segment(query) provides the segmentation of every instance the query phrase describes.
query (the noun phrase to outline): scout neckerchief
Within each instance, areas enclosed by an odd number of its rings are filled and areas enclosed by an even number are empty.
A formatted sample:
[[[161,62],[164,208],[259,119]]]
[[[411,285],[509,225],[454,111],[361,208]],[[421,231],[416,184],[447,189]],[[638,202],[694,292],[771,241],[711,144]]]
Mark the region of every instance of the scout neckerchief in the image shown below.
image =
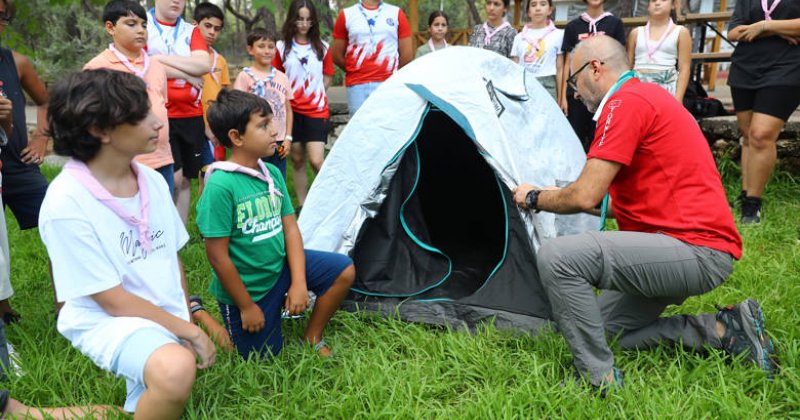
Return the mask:
[[[258,160],[259,170],[255,170],[230,161],[220,161],[212,163],[206,170],[205,177],[206,184],[215,170],[221,170],[227,172],[236,172],[248,175],[258,179],[266,183],[268,187],[268,193],[272,202],[273,208],[277,208],[277,204],[276,197],[283,197],[282,193],[275,186],[274,181],[270,175],[266,165],[260,160]]]
[[[263,98],[267,97],[266,96],[266,91],[267,83],[271,81],[275,77],[276,73],[276,70],[273,66],[270,73],[267,77],[263,79],[259,79],[255,74],[249,67],[245,67],[242,71],[253,79],[255,83],[252,88],[252,93]]]
[[[612,16],[612,14],[608,12],[605,12],[595,19],[590,16],[587,12],[583,12],[580,16],[580,18],[588,23],[588,28],[589,32],[593,35],[597,33],[597,23],[601,20],[608,16]]]
[[[380,1],[376,12],[372,18],[368,16],[362,0],[358,4],[358,8],[360,12],[368,24],[370,35],[370,42],[372,47],[376,46],[375,45],[374,34],[374,28],[377,22],[377,18],[381,15],[383,5],[383,1]]]
[[[177,41],[178,34],[182,20],[182,19],[179,15],[175,23],[171,42],[163,36],[163,29],[161,25],[155,16],[155,9],[151,8],[148,12],[152,17],[151,24],[153,24],[158,31],[160,37],[164,43],[167,48],[169,56],[174,54],[174,46]]]
[[[539,50],[539,43],[547,36],[556,29],[556,28],[552,21],[548,19],[548,23],[543,34],[536,39],[532,38],[529,33],[535,29],[531,29],[526,26],[523,29],[522,33],[522,37],[533,47],[529,54],[525,54],[526,61],[535,56],[535,55]]]
[[[92,194],[92,196],[107,207],[125,222],[137,228],[139,236],[139,241],[146,252],[150,252],[152,248],[151,239],[149,233],[148,215],[149,211],[149,191],[147,182],[143,171],[140,171],[136,163],[131,162],[131,168],[136,175],[140,198],[140,216],[133,215],[104,187],[100,183],[91,173],[86,164],[75,159],[71,159],[65,164],[64,169],[69,173]]]
[[[117,49],[115,47],[113,43],[111,43],[108,48],[120,61],[129,71],[138,77],[144,80],[149,68],[150,64],[150,60],[149,55],[143,52],[139,53],[144,55],[143,60],[143,68],[139,71],[130,61],[130,60]]]
[[[430,38],[427,43],[428,46],[431,52],[434,52],[436,49],[434,44],[432,38]],[[446,40],[444,40],[444,47],[441,48],[446,48],[450,45],[448,45]]]
[[[606,95],[600,105],[600,110],[604,109],[606,100],[610,98],[615,92],[621,88],[621,86],[631,79],[637,77],[637,73],[631,70],[622,74]],[[605,225],[609,199],[609,193],[607,192],[602,200],[599,230],[601,231],[605,230]]]
[[[213,54],[213,59],[212,66],[209,73],[211,77],[217,84],[221,84],[219,79],[217,75],[216,76],[217,66],[217,61],[219,56],[216,50],[210,47],[209,48]]]
[[[660,47],[666,39],[670,33],[674,25],[674,23],[670,17],[667,27],[663,33],[655,46],[651,48],[650,43],[650,23],[649,19],[645,26],[644,31],[645,39],[645,43],[647,54],[651,61],[655,53]]]
[[[771,14],[776,8],[782,0],[775,0],[771,7],[768,7],[768,0],[761,0],[762,9],[763,9],[765,16],[765,20],[772,20],[771,15]]]
[[[291,42],[291,49],[290,53],[294,53],[298,61],[305,70],[309,62],[309,58],[312,52],[314,52],[313,47],[311,47],[310,42],[305,43],[301,43],[293,39]],[[300,55],[299,48],[301,47],[306,48],[307,50],[304,55]]]
[[[490,45],[492,38],[500,31],[506,27],[508,27],[511,25],[506,21],[505,21],[492,31],[489,27],[488,22],[484,22],[483,26],[483,30],[485,35],[484,40],[484,45],[486,46]]]

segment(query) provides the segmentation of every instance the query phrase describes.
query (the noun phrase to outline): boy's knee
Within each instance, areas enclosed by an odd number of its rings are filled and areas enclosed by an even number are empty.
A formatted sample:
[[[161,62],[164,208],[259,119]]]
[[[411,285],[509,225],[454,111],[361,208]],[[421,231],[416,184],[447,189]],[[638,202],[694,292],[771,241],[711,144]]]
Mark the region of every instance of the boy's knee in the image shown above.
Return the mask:
[[[178,344],[168,344],[157,349],[150,357],[145,366],[145,382],[147,387],[172,400],[184,401],[188,399],[196,376],[196,361],[194,355],[189,350]]]
[[[339,276],[336,281],[338,283],[345,286],[349,289],[352,285],[356,277],[356,273],[354,265],[350,264]]]

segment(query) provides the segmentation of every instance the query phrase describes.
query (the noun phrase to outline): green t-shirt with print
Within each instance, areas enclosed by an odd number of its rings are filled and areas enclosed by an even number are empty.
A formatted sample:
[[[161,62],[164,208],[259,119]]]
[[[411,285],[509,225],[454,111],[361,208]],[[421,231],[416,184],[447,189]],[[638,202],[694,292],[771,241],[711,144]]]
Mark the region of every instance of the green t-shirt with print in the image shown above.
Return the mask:
[[[277,189],[282,193],[282,197],[268,194],[267,182],[243,173],[216,170],[207,181],[197,206],[197,223],[201,234],[207,238],[230,237],[229,248],[229,255],[253,301],[257,301],[264,297],[275,284],[284,265],[286,252],[281,218],[294,212],[285,182],[279,170],[270,163],[267,167]],[[220,302],[231,305],[235,304],[223,287],[215,271],[208,291]]]

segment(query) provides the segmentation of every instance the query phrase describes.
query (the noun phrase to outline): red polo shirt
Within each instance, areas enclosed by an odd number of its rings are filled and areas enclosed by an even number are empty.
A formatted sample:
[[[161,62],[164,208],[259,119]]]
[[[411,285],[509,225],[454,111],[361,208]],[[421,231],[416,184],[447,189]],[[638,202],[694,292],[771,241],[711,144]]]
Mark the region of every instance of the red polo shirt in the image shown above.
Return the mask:
[[[726,252],[739,259],[742,253],[742,242],[735,225],[711,151],[697,123],[676,99],[660,86],[633,79],[626,83],[607,100],[597,121],[597,129],[587,157],[616,162],[623,165],[609,188],[614,213],[620,230],[665,234],[690,244],[704,246]]]

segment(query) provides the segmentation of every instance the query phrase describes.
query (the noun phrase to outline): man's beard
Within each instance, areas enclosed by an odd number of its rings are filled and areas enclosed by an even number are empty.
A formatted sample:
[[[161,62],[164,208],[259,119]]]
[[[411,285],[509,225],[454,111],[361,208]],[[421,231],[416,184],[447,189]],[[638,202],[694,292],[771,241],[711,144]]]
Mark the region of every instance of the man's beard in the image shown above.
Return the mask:
[[[582,102],[590,113],[595,113],[597,110],[602,99],[603,95],[599,95],[592,86],[587,86],[588,95],[581,95],[581,100]]]

